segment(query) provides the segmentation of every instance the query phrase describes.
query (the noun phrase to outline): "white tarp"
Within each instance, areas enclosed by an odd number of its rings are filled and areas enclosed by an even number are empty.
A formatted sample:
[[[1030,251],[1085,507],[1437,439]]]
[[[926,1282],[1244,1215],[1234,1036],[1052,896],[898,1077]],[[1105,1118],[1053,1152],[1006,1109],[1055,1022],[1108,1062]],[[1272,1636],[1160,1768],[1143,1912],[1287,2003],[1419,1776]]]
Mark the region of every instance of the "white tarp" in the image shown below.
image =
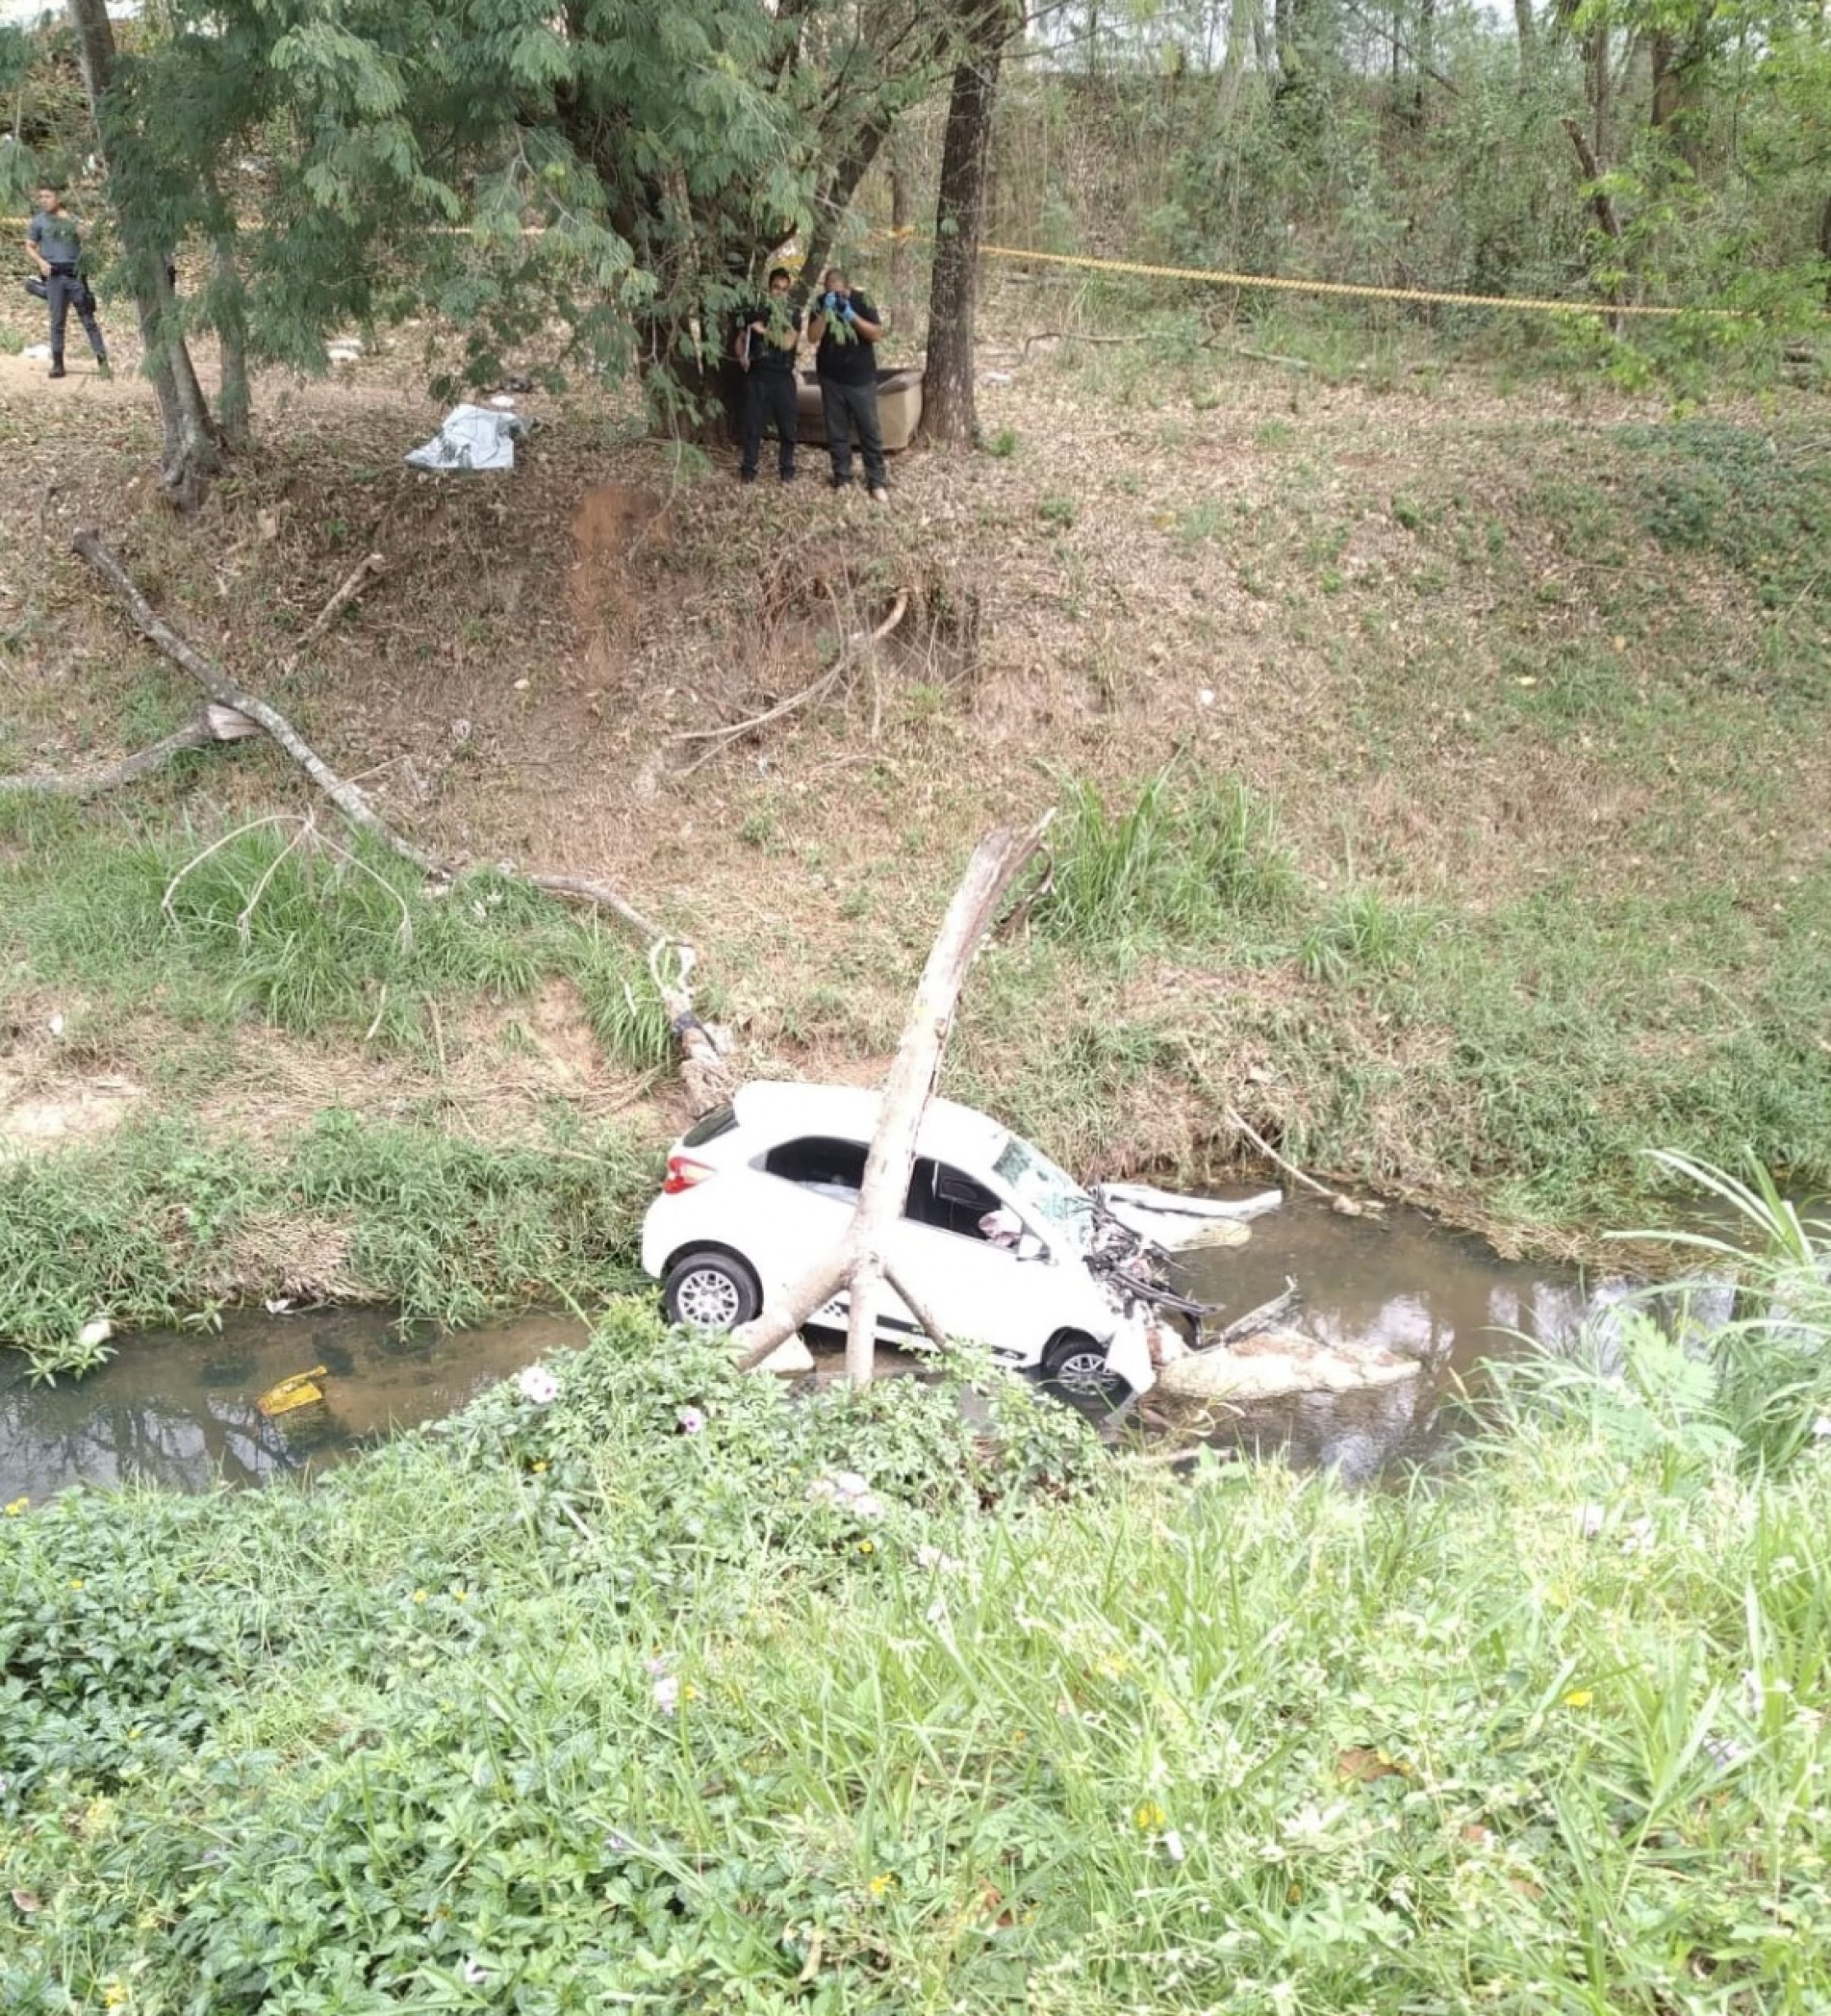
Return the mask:
[[[478,472],[513,469],[515,440],[527,434],[528,421],[512,412],[503,412],[467,403],[458,405],[445,420],[437,436],[404,457],[409,465],[428,470]]]

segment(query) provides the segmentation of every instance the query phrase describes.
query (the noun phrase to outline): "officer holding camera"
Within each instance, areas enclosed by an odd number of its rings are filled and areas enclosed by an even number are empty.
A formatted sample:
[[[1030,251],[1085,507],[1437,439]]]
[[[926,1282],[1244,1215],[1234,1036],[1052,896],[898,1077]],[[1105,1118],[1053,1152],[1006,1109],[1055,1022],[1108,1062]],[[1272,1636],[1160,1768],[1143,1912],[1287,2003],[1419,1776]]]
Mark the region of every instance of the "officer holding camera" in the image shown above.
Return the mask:
[[[64,210],[59,191],[46,185],[38,191],[38,212],[29,220],[27,249],[38,268],[50,312],[51,378],[66,376],[64,351],[68,310],[74,306],[102,375],[111,375],[105,343],[96,319],[94,296],[80,272],[81,243],[75,220]]]
[[[833,488],[842,490],[852,482],[852,432],[855,425],[863,456],[867,487],[874,501],[888,502],[887,476],[878,415],[876,344],[884,334],[881,317],[864,295],[850,287],[842,268],[828,268],[809,325],[809,335],[816,345],[816,370],[822,396],[823,419],[831,460]]]
[[[773,421],[778,437],[778,474],[784,484],[794,481],[797,436],[797,394],[796,356],[801,335],[801,318],[791,302],[792,274],[779,266],[768,275],[769,299],[744,311],[737,339],[736,357],[746,375],[743,416],[743,450],[740,476],[744,482],[755,481],[766,426]]]

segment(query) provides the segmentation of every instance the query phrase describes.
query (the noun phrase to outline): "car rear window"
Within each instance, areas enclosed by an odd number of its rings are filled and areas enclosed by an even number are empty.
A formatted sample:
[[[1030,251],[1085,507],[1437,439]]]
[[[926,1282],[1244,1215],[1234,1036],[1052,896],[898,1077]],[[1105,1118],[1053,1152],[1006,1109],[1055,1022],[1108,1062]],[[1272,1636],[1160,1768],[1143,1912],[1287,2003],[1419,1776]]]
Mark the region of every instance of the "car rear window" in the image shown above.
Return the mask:
[[[864,1144],[840,1138],[812,1136],[782,1142],[770,1149],[761,1163],[767,1173],[829,1193],[841,1189],[855,1193],[862,1186],[866,1155]]]
[[[696,1122],[681,1138],[684,1147],[700,1147],[733,1129],[737,1123],[733,1105],[727,1104],[715,1109]]]

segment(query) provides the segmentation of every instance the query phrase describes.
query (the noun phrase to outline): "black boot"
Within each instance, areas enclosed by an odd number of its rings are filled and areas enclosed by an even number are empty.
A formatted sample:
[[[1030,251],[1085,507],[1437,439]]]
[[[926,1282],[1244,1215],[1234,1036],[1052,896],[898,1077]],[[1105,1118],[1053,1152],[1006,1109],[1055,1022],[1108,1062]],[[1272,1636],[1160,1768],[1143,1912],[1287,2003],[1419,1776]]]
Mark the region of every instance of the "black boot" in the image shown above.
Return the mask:
[[[52,362],[48,376],[53,379],[64,378],[66,374],[63,354],[57,354],[52,357]]]

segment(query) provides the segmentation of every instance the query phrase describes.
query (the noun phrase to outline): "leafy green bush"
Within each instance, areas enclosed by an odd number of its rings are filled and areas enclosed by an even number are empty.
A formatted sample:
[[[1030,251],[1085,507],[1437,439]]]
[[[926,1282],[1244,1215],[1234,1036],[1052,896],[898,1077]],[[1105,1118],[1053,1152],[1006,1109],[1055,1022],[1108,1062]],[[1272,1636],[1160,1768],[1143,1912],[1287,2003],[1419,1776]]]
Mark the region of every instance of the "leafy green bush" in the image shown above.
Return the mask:
[[[622,1306],[585,1351],[502,1387],[442,1431],[411,1436],[314,1488],[190,1500],[79,1493],[0,1517],[0,1893],[13,1908],[0,1950],[0,2006],[23,2016],[130,2009],[147,2016],[376,2016],[420,2008],[576,2016],[610,2005],[875,2016],[915,2008],[1033,2012],[1496,2009],[1661,2013],[1674,2007],[1810,2008],[1831,1931],[1820,1787],[1831,1746],[1816,1696],[1831,1646],[1831,1463],[1804,1451],[1784,1478],[1632,1446],[1572,1416],[1521,1415],[1514,1439],[1428,1488],[1359,1493],[1270,1465],[1207,1466],[1189,1485],[1110,1465],[1077,1420],[1003,1377],[792,1398]]]

